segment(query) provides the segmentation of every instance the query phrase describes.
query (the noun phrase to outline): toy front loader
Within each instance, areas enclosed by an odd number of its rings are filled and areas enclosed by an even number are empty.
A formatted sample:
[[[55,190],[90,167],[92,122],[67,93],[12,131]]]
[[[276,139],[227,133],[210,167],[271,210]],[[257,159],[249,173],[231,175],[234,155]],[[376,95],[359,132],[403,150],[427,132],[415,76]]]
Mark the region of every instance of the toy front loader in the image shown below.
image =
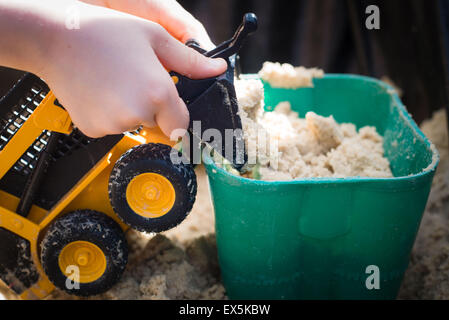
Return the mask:
[[[104,291],[117,281],[126,266],[127,258],[127,245],[123,232],[130,226],[142,231],[159,232],[175,226],[185,218],[194,203],[196,191],[196,180],[192,165],[182,163],[177,165],[170,163],[171,142],[156,127],[92,140],[73,127],[69,115],[59,104],[44,82],[33,75],[27,73],[0,103],[2,122],[0,133],[0,247],[0,277],[6,284],[23,298],[43,298],[51,292],[55,285],[74,294],[89,295]],[[67,287],[67,279],[78,285]]]
[[[68,114],[42,80],[31,74],[26,74],[0,102],[0,279],[24,299],[45,298],[56,287],[75,295],[86,296],[104,292],[118,281],[126,267],[128,250],[124,233],[129,227],[146,232],[160,232],[174,227],[184,220],[192,208],[196,195],[196,179],[193,167],[158,128],[140,128],[136,131],[94,139],[87,137],[74,127]],[[218,77],[200,80],[193,80],[171,72],[180,95],[188,106],[192,120],[202,121],[204,130],[215,127],[223,131],[227,129],[241,129],[233,86],[234,56],[248,32],[248,25],[254,30],[255,16],[247,15],[234,38],[208,53],[220,55],[228,61],[228,71]],[[184,161],[171,161],[174,154]],[[205,51],[193,44],[194,48],[207,55]],[[231,163],[236,159],[230,156]]]

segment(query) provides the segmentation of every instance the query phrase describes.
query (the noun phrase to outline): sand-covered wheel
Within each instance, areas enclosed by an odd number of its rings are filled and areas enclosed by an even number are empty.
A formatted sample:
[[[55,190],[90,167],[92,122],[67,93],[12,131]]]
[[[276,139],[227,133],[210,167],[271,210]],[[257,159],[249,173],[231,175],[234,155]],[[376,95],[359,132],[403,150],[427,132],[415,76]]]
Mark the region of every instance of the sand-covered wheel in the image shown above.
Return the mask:
[[[90,210],[80,210],[66,214],[51,224],[42,241],[41,261],[45,272],[51,282],[57,287],[71,294],[82,296],[88,296],[103,293],[112,287],[120,278],[127,264],[128,251],[127,242],[121,228],[115,221],[104,214]]]
[[[119,217],[127,224],[137,230],[147,232],[160,232],[173,228],[184,220],[191,210],[195,201],[197,189],[196,176],[192,165],[184,161],[171,161],[173,152],[177,153],[177,159],[181,159],[182,155],[168,145],[152,143],[137,146],[129,150],[117,161],[111,173],[109,183],[109,196],[112,207]]]

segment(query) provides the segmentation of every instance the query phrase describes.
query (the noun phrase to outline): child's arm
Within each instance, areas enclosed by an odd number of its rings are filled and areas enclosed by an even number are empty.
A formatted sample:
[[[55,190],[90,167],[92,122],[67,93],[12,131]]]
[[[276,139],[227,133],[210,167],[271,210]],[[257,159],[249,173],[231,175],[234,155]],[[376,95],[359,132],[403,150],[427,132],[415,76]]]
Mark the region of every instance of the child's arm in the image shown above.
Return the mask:
[[[182,44],[158,24],[129,14],[72,0],[0,0],[0,64],[36,73],[44,79],[67,110],[75,124],[87,135],[95,137],[118,133],[132,129],[142,124],[148,126],[159,125],[165,134],[170,135],[174,129],[187,127],[189,118],[187,108],[178,95],[175,86],[165,68],[176,71],[192,78],[204,78],[214,76],[225,71],[227,65],[223,60],[209,59]],[[78,11],[80,28],[71,30],[66,27],[68,8],[75,5]]]

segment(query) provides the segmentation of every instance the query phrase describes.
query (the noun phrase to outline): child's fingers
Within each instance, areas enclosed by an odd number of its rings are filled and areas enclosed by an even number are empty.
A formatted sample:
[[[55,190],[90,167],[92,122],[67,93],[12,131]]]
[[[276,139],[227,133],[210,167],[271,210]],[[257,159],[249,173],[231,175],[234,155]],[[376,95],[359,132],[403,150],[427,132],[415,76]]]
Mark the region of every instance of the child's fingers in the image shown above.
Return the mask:
[[[148,85],[148,90],[146,96],[146,105],[142,107],[151,112],[146,113],[147,115],[141,119],[141,124],[146,124],[155,121],[162,131],[169,137],[175,129],[187,129],[189,121],[189,113],[186,106],[182,100],[180,99],[174,83],[169,74],[159,62],[156,56],[149,58],[149,64],[151,64],[152,79]],[[142,114],[145,114],[145,110],[143,110]]]
[[[186,46],[174,38],[164,29],[158,26],[152,26],[151,38],[152,46],[164,67],[182,74],[193,79],[198,79],[212,77],[223,73],[227,68],[226,62],[222,59],[212,59],[204,56],[193,49]]]
[[[184,43],[188,40],[192,38],[196,39],[207,51],[215,48],[202,24],[197,20],[175,0],[152,0],[146,1],[100,0],[83,0],[81,1],[92,3],[103,3],[103,5],[113,9],[129,13],[157,23],[161,25],[174,37]]]
[[[209,50],[213,49],[215,46],[210,39],[203,25],[197,20],[176,1],[174,0],[164,0],[159,2],[159,4],[162,8],[158,18],[160,24],[167,28],[168,32],[183,43],[192,38],[197,40],[204,49]]]
[[[155,116],[156,122],[165,135],[169,137],[173,140],[179,139],[179,131],[180,129],[184,130],[187,129],[189,121],[189,114],[186,106],[181,98],[177,97],[171,102],[169,106],[160,110]]]

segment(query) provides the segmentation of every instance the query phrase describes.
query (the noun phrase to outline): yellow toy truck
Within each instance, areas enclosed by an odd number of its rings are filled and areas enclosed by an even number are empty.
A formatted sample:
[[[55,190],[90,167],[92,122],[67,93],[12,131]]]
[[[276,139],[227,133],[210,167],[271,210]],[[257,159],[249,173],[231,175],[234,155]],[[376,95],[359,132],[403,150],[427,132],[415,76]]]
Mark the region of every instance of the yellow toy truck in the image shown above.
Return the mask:
[[[129,227],[146,232],[160,232],[174,227],[184,220],[194,204],[197,186],[193,166],[188,160],[177,163],[171,161],[170,155],[176,151],[181,158],[180,151],[171,149],[174,144],[158,128],[140,128],[136,131],[94,139],[87,137],[74,127],[68,114],[44,82],[33,74],[26,74],[0,101],[0,279],[24,299],[45,298],[56,287],[75,295],[86,296],[102,293],[118,282],[126,266],[128,249],[124,233]],[[234,37],[208,53],[192,40],[187,44],[207,56],[225,58],[228,63],[228,71],[217,77],[200,80],[192,80],[179,74],[170,72],[179,94],[190,110],[191,121],[201,121],[201,132],[213,127],[223,133],[227,129],[241,129],[233,83],[235,56],[247,35],[255,30],[258,21],[253,14],[247,14]],[[235,155],[227,159],[234,164]],[[225,143],[222,150],[217,151],[224,155]],[[238,136],[233,143],[238,146]],[[201,142],[198,132],[195,138]],[[234,166],[241,168],[241,163]]]

